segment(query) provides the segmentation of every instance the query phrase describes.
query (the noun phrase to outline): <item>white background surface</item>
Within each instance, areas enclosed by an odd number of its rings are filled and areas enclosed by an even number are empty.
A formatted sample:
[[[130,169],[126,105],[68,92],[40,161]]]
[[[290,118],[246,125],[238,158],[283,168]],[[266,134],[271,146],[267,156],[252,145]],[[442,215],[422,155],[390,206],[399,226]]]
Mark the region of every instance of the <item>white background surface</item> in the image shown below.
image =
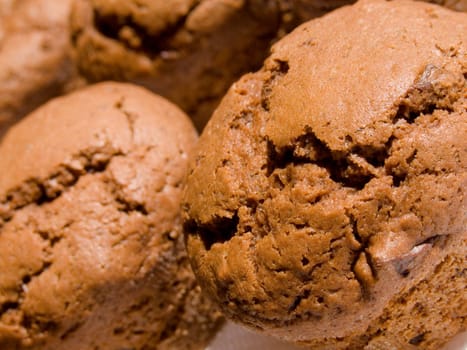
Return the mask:
[[[227,323],[214,339],[212,343],[206,350],[298,350],[299,348],[292,346],[266,336],[256,334],[239,326],[232,323]],[[467,350],[467,331],[454,338],[443,350]]]

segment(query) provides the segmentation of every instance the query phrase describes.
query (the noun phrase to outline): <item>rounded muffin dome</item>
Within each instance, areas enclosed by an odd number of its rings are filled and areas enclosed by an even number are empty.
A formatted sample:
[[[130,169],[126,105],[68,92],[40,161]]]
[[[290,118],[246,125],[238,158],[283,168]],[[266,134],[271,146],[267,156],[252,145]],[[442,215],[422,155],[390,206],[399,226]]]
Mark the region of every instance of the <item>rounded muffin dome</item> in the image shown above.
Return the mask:
[[[179,208],[188,159],[197,140],[197,135],[188,117],[172,104],[142,88],[126,84],[102,83],[50,101],[9,130],[0,144],[0,168],[9,170],[0,174],[0,315],[0,348],[4,350],[35,349],[203,349],[220,322],[220,315],[209,300],[202,295],[189,265],[184,246]]]
[[[184,220],[189,256],[199,282],[217,301],[228,317],[258,330],[317,349],[369,349],[382,344],[390,348],[408,348],[417,344],[426,349],[438,349],[453,335],[465,328],[465,280],[460,272],[465,264],[466,235],[467,103],[467,16],[437,6],[418,2],[368,0],[343,8],[301,26],[276,44],[261,70],[245,76],[233,85],[201,136],[196,156],[192,164],[183,201]]]

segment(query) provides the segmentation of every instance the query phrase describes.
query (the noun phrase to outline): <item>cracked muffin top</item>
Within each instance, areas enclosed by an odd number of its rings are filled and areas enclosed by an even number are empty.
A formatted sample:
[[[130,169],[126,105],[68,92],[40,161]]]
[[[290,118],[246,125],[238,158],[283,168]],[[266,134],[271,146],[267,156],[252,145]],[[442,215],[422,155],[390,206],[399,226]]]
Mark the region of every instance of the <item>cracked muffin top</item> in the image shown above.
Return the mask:
[[[184,247],[179,215],[179,206],[188,157],[197,139],[197,135],[188,117],[172,104],[140,87],[115,83],[102,83],[51,101],[34,112],[10,129],[0,144],[0,169],[8,169],[0,174],[0,346],[1,350],[20,349],[153,349],[202,349],[217,326],[220,316],[202,295],[189,266]]]
[[[467,121],[467,27],[466,14],[419,2],[366,0],[304,24],[273,46],[271,55],[258,72],[246,75],[233,85],[203,132],[188,178],[183,201],[183,215],[189,255],[198,280],[217,301],[229,317],[255,328],[290,340],[306,343],[314,339],[332,338],[340,341],[349,335],[365,333],[371,323],[384,315],[391,315],[390,303],[401,306],[394,298],[429,276],[448,254],[466,249]],[[442,322],[443,331],[430,330],[424,339],[457,332],[465,326],[459,313],[462,298],[453,299],[451,304],[433,305],[451,312]],[[446,280],[445,291],[459,296],[458,284]],[[465,253],[453,266],[465,265]],[[381,334],[381,328],[366,338]]]

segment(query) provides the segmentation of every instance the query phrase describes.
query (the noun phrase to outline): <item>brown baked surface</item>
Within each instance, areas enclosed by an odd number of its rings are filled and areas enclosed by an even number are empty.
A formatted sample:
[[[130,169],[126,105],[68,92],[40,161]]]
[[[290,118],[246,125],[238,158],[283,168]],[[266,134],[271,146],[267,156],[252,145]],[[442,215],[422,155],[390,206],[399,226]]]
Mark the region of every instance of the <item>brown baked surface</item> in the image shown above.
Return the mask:
[[[198,131],[202,129],[230,85],[244,73],[258,69],[267,55],[272,42],[303,22],[322,15],[340,6],[351,4],[356,0],[221,0],[217,1],[207,0],[150,1],[146,0],[76,0],[72,14],[72,38],[79,70],[89,81],[94,82],[108,79],[130,81],[143,85],[176,103],[193,119]],[[429,0],[462,11],[467,11],[467,0]]]
[[[275,29],[278,25],[278,16],[274,14],[274,8],[257,8],[241,4],[237,1],[201,1],[185,0],[172,2],[168,1],[136,1],[122,0],[113,2],[94,0],[76,0],[72,17],[73,43],[80,72],[90,81],[96,81],[108,79],[128,80],[141,84],[166,97],[184,109],[193,119],[196,125],[202,128],[220,98],[236,78],[250,69],[257,69],[264,56]]]
[[[179,206],[188,157],[197,139],[196,132],[187,117],[174,105],[140,87],[118,83],[102,83],[47,103],[9,130],[0,144],[0,169],[9,169],[0,173],[0,311],[0,346],[1,350],[24,349],[101,349],[203,349],[219,323],[220,315],[200,292],[188,263],[184,247],[179,214]]]
[[[51,98],[64,92],[72,79],[78,79],[71,61],[69,41],[68,19],[70,11],[71,0],[3,0],[0,5],[0,138],[10,125],[29,112]]]
[[[299,23],[324,14],[332,9],[354,2],[354,0],[297,0],[209,1],[180,0],[175,2],[122,0],[116,1],[89,0],[78,5],[73,17],[73,32],[71,36],[75,43],[77,64],[71,64],[69,43],[70,35],[69,26],[70,0],[0,0],[0,109],[0,136],[17,120],[51,98],[84,85],[86,81],[75,71],[78,67],[91,82],[106,80],[129,80],[146,86],[174,101],[191,116],[199,130],[203,128],[221,98],[231,84],[243,73],[257,69],[266,56],[271,42],[289,31]],[[459,11],[467,11],[467,0],[429,0]]]
[[[198,128],[202,129],[228,87],[244,73],[258,69],[266,56],[271,42],[278,34],[289,30],[298,23],[349,2],[349,0],[313,1],[295,7],[295,1],[243,0],[238,1],[224,0],[217,1],[207,0],[152,1],[130,0],[107,1],[103,0],[77,0],[72,15],[73,43],[79,68],[82,74],[92,82],[106,79],[129,80],[143,85],[173,101],[189,114]]]
[[[366,0],[306,23],[276,44],[261,70],[247,75],[233,85],[203,132],[191,169],[183,202],[184,219],[189,255],[199,281],[232,319],[279,337],[318,349],[383,349],[402,348],[439,349],[452,336],[466,328],[466,275],[467,203],[465,193],[467,182],[467,84],[467,15],[420,2]]]

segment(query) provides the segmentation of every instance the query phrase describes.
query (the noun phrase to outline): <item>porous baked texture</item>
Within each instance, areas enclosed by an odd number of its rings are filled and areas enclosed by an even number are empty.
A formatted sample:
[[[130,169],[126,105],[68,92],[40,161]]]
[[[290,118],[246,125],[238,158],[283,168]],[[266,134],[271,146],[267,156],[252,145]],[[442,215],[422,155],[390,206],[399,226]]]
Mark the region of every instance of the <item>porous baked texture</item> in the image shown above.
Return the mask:
[[[466,295],[467,207],[465,192],[467,181],[467,15],[422,2],[365,0],[304,24],[276,44],[261,70],[245,76],[233,85],[203,132],[188,178],[183,201],[183,217],[190,260],[200,283],[216,300],[228,317],[258,330],[315,349],[438,349],[454,335],[466,329],[467,303]]]
[[[72,39],[80,72],[91,82],[105,79],[128,80],[141,84],[166,97],[184,109],[193,120],[198,129],[202,129],[216,106],[231,84],[244,73],[258,69],[266,56],[271,42],[278,34],[288,31],[298,23],[349,2],[349,0],[317,1],[303,1],[296,12],[295,1],[245,0],[179,0],[175,1],[121,0],[76,0],[72,15]]]
[[[0,348],[4,350],[35,349],[39,350],[126,349],[203,349],[221,320],[220,314],[202,294],[189,265],[183,242],[179,206],[188,157],[197,139],[197,135],[188,117],[172,104],[140,87],[115,83],[102,83],[51,101],[28,116],[8,131],[0,145],[0,312]]]
[[[69,38],[69,16],[71,5],[71,0],[2,0],[0,6],[0,138],[10,125],[52,97],[61,94],[74,84],[73,80],[78,81],[77,73],[71,61]]]

